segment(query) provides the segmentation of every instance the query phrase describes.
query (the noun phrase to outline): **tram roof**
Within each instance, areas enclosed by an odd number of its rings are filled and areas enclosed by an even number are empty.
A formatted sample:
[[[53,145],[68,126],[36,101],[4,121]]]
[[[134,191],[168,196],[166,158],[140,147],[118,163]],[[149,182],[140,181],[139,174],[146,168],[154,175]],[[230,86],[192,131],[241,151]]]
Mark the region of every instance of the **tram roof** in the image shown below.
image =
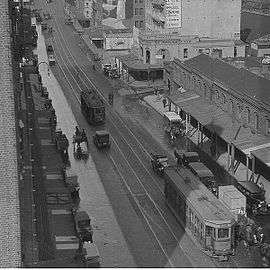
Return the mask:
[[[84,91],[80,93],[82,94],[81,95],[89,106],[92,107],[99,107],[104,106],[103,100],[95,93],[90,91],[88,92]]]
[[[202,184],[198,178],[192,172],[187,169],[180,167],[174,166],[170,166],[164,169],[165,176],[170,179],[181,193],[186,199],[192,207],[199,217],[200,216],[205,221],[207,221],[211,223],[220,224],[228,223],[233,221],[233,217],[229,211],[225,207],[204,184]]]

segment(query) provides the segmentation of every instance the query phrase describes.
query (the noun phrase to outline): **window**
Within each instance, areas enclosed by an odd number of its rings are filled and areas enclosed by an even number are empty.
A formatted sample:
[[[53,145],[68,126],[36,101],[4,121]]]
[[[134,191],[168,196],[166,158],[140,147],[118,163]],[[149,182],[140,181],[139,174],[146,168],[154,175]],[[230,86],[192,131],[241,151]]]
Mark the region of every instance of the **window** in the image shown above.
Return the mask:
[[[219,229],[218,230],[218,238],[228,238],[229,236],[229,229],[227,228],[221,228]]]
[[[268,118],[266,121],[266,133],[269,134],[270,134],[270,121]]]
[[[247,123],[250,123],[250,110],[251,109],[247,108]]]
[[[183,54],[184,58],[188,58],[188,49],[186,48],[183,49]]]
[[[135,8],[135,15],[138,15],[138,8]]]
[[[139,13],[141,16],[143,13],[143,8],[140,8]]]
[[[143,0],[139,0],[139,3],[143,3]]]
[[[135,21],[135,27],[137,27],[138,29],[139,25],[139,21]]]
[[[138,2],[138,0],[135,0],[135,4],[139,3]]]
[[[255,116],[255,129],[258,130],[259,128],[259,116],[257,113]]]
[[[234,57],[237,57],[237,48],[238,47],[234,46]]]

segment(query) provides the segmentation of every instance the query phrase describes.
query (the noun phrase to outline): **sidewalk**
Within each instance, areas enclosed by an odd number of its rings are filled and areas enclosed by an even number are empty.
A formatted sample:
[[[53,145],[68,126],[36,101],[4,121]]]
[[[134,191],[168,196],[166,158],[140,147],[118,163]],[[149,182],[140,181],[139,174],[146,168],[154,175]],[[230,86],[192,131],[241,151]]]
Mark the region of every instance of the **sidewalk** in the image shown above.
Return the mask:
[[[223,184],[228,183],[226,184],[231,184],[234,180],[241,181],[246,181],[247,172],[246,168],[241,162],[238,169],[235,175],[230,175],[227,171],[227,167],[228,153],[223,153],[221,149],[217,149],[217,156],[218,158],[214,161],[219,164],[221,168],[216,168],[216,172],[214,172],[218,177]],[[153,95],[148,95],[150,96],[144,97],[144,101],[161,115],[170,109],[168,107],[164,108],[162,101],[162,98],[157,100],[157,96]],[[266,191],[266,198],[267,202],[270,202],[270,183],[266,179],[261,176],[259,181],[262,182]],[[209,139],[205,139],[203,145],[202,151],[208,155],[203,158],[208,161],[210,156],[211,158],[210,144],[206,144]],[[188,138],[197,146],[197,141],[198,135],[196,131],[189,134]],[[172,106],[172,112],[174,109],[172,104]],[[224,169],[224,173],[220,172]],[[251,171],[249,171],[249,175],[251,175]]]
[[[118,224],[109,200],[105,192],[104,188],[97,172],[95,164],[90,154],[87,162],[78,161],[74,159],[73,155],[72,138],[74,134],[75,126],[79,125],[76,120],[59,84],[51,71],[48,77],[48,69],[47,65],[39,65],[39,71],[42,78],[43,86],[47,87],[51,99],[57,115],[57,125],[66,135],[70,143],[69,152],[71,167],[77,175],[80,186],[80,206],[87,211],[92,220],[94,231],[94,240],[98,247],[101,257],[101,267],[117,267],[125,265],[136,266],[132,256],[129,251],[128,246]],[[40,25],[37,29],[39,35],[37,51],[39,62],[48,62],[44,38],[41,32]]]

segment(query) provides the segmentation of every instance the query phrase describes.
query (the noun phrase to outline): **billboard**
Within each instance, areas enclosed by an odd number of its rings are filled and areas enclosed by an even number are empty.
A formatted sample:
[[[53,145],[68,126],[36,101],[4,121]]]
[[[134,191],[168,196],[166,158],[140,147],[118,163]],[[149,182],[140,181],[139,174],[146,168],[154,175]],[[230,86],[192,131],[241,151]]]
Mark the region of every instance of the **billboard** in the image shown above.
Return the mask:
[[[182,26],[182,0],[166,0],[165,8],[166,24],[166,28],[178,28]]]

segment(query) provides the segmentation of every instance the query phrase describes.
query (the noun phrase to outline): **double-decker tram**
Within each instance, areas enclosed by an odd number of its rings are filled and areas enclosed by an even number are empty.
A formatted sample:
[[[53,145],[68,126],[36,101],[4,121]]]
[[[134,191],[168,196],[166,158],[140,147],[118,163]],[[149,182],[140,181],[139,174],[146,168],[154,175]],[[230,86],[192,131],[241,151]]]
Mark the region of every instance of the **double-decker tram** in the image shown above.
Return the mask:
[[[103,100],[93,91],[82,91],[81,94],[81,110],[83,114],[86,118],[89,123],[90,124],[95,125],[104,124],[105,122],[105,106]]]
[[[232,215],[216,197],[207,188],[191,171],[183,167],[175,166],[169,166],[164,169],[165,188],[164,191],[167,204],[177,219],[194,237],[208,255],[215,256],[225,260],[229,257],[227,256],[234,254],[234,231],[235,221]]]

